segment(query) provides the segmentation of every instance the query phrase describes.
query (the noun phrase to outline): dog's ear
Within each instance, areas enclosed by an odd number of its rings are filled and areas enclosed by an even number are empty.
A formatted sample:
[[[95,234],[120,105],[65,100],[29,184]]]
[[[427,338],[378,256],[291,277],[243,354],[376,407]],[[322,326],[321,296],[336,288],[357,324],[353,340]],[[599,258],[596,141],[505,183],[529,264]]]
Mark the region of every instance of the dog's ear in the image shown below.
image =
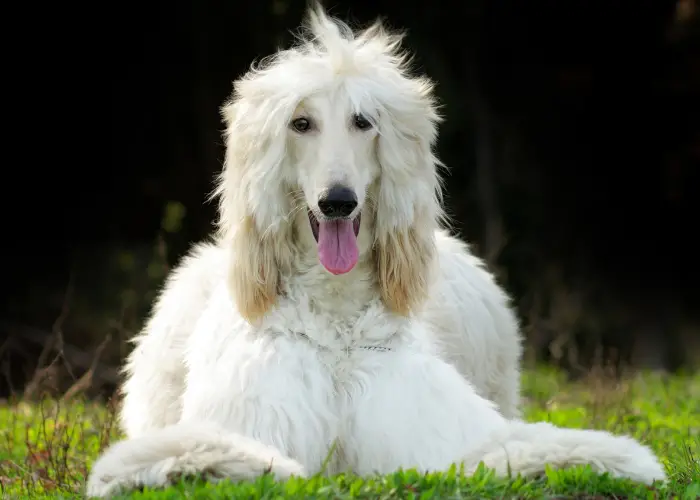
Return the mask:
[[[248,322],[253,322],[263,316],[275,302],[278,292],[279,279],[278,272],[278,265],[272,242],[265,239],[256,228],[255,220],[250,216],[246,216],[234,230],[230,243],[230,250],[228,278],[229,289],[240,313]]]
[[[377,200],[375,238],[375,262],[382,298],[386,306],[397,314],[406,315],[415,310],[425,299],[429,291],[435,263],[435,232],[442,217],[440,182],[437,169],[440,163],[432,152],[438,118],[433,110],[431,102],[427,99],[423,110],[404,116],[399,120],[388,117],[381,118],[377,152],[382,170]]]
[[[375,250],[377,270],[382,298],[385,305],[396,314],[407,315],[426,299],[435,251],[434,236],[428,234],[417,226],[412,226],[401,230],[394,231],[379,236]]]
[[[250,99],[234,94],[234,99],[223,107],[222,113],[226,127],[226,159],[215,194],[219,196],[219,228],[222,241],[230,251],[228,275],[229,290],[241,315],[248,321],[253,322],[265,314],[276,301],[279,288],[279,266],[289,260],[289,226],[281,216],[289,212],[283,186],[280,181],[279,168],[284,152],[283,135],[265,128],[272,111],[256,105]],[[283,140],[273,140],[277,135]]]

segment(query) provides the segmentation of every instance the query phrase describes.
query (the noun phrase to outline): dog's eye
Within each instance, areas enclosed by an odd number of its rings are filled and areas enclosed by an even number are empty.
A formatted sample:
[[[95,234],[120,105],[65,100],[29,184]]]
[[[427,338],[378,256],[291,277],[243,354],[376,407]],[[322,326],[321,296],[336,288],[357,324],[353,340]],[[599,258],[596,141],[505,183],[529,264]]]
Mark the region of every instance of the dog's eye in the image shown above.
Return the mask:
[[[360,114],[356,114],[353,118],[353,122],[355,127],[360,130],[367,130],[371,128],[372,128],[373,124],[362,115]]]
[[[305,118],[298,118],[293,120],[291,124],[293,129],[301,133],[308,132],[311,128],[311,123],[309,119]]]

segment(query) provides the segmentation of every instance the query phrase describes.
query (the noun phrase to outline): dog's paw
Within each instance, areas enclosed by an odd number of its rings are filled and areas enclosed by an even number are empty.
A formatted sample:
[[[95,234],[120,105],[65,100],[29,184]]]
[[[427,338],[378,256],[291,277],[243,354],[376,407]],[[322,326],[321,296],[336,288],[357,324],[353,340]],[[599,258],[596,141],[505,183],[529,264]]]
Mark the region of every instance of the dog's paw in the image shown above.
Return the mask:
[[[139,490],[145,486],[141,482],[137,474],[129,475],[130,474],[116,476],[107,474],[97,474],[91,473],[88,479],[85,493],[88,498],[109,498],[118,494],[130,491]]]
[[[149,468],[130,472],[123,471],[119,474],[112,474],[96,468],[89,477],[86,487],[86,495],[90,498],[108,498],[121,493],[143,489],[144,487],[159,488],[170,486],[185,481],[198,479],[213,483],[223,480],[239,481],[244,480],[252,480],[264,474],[273,474],[276,478],[283,480],[293,476],[305,477],[306,473],[303,468],[295,461],[283,459],[272,463],[263,470],[256,470],[235,460],[223,462],[217,466],[211,466],[198,470],[190,465],[171,463],[155,465]]]

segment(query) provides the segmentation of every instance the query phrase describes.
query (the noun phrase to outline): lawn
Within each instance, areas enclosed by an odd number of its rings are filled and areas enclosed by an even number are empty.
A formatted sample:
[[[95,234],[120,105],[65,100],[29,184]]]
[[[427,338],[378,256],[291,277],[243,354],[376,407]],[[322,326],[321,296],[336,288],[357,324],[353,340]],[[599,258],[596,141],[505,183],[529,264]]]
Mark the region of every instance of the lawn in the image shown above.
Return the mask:
[[[186,482],[166,490],[137,492],[126,498],[333,498],[447,498],[468,497],[491,498],[671,498],[700,499],[700,375],[671,376],[646,374],[619,381],[594,376],[571,384],[559,373],[545,368],[524,374],[524,406],[527,420],[545,420],[568,427],[606,429],[616,433],[628,433],[652,446],[665,462],[670,479],[667,484],[648,487],[595,474],[583,467],[560,471],[549,470],[543,477],[527,479],[516,477],[497,480],[489,470],[481,469],[474,476],[466,477],[457,469],[428,475],[407,471],[381,477],[361,479],[353,476],[318,477],[307,480],[295,479],[280,483],[268,476],[251,483],[209,485],[194,481]],[[87,471],[101,448],[118,436],[112,409],[95,403],[71,403],[46,400],[40,403],[3,403],[0,409],[0,494],[5,498],[83,498],[82,489]]]

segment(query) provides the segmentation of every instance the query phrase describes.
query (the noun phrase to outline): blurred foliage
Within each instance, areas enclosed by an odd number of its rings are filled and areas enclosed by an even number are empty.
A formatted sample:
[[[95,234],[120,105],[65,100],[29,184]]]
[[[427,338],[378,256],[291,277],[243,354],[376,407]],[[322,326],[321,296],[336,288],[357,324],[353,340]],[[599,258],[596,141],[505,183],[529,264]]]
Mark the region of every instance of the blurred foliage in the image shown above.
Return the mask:
[[[405,45],[415,53],[415,67],[435,79],[445,121],[441,127],[437,153],[450,168],[445,180],[447,207],[457,231],[488,264],[513,297],[527,338],[528,362],[547,360],[580,375],[593,365],[608,362],[669,369],[698,365],[700,353],[700,310],[697,306],[697,250],[693,239],[697,223],[700,147],[700,71],[700,44],[697,0],[661,0],[654,2],[472,0],[459,3],[386,0],[323,2],[336,15],[362,26],[382,15],[391,27],[408,29]],[[89,174],[62,168],[60,190],[47,172],[47,191],[40,194],[36,177],[26,181],[36,187],[31,208],[51,214],[52,224],[37,231],[35,217],[18,217],[20,229],[6,230],[10,267],[4,288],[10,292],[0,318],[50,331],[63,306],[67,282],[74,276],[70,313],[63,327],[66,342],[90,351],[109,333],[119,346],[103,355],[106,363],[116,364],[128,349],[123,341],[138,331],[164,278],[192,243],[212,234],[216,205],[208,200],[224,154],[219,108],[231,93],[231,82],[250,68],[250,63],[291,42],[307,2],[284,0],[248,3],[184,1],[139,5],[138,16],[124,4],[124,29],[113,36],[119,55],[112,61],[109,165],[100,166],[100,180],[84,189]],[[40,347],[31,342],[0,355],[0,366],[20,383],[29,375]],[[20,336],[19,330],[7,327],[0,334]]]
[[[163,230],[168,233],[176,233],[181,230],[182,223],[186,213],[186,208],[182,203],[176,202],[169,202],[165,208],[165,213],[161,225]]]

